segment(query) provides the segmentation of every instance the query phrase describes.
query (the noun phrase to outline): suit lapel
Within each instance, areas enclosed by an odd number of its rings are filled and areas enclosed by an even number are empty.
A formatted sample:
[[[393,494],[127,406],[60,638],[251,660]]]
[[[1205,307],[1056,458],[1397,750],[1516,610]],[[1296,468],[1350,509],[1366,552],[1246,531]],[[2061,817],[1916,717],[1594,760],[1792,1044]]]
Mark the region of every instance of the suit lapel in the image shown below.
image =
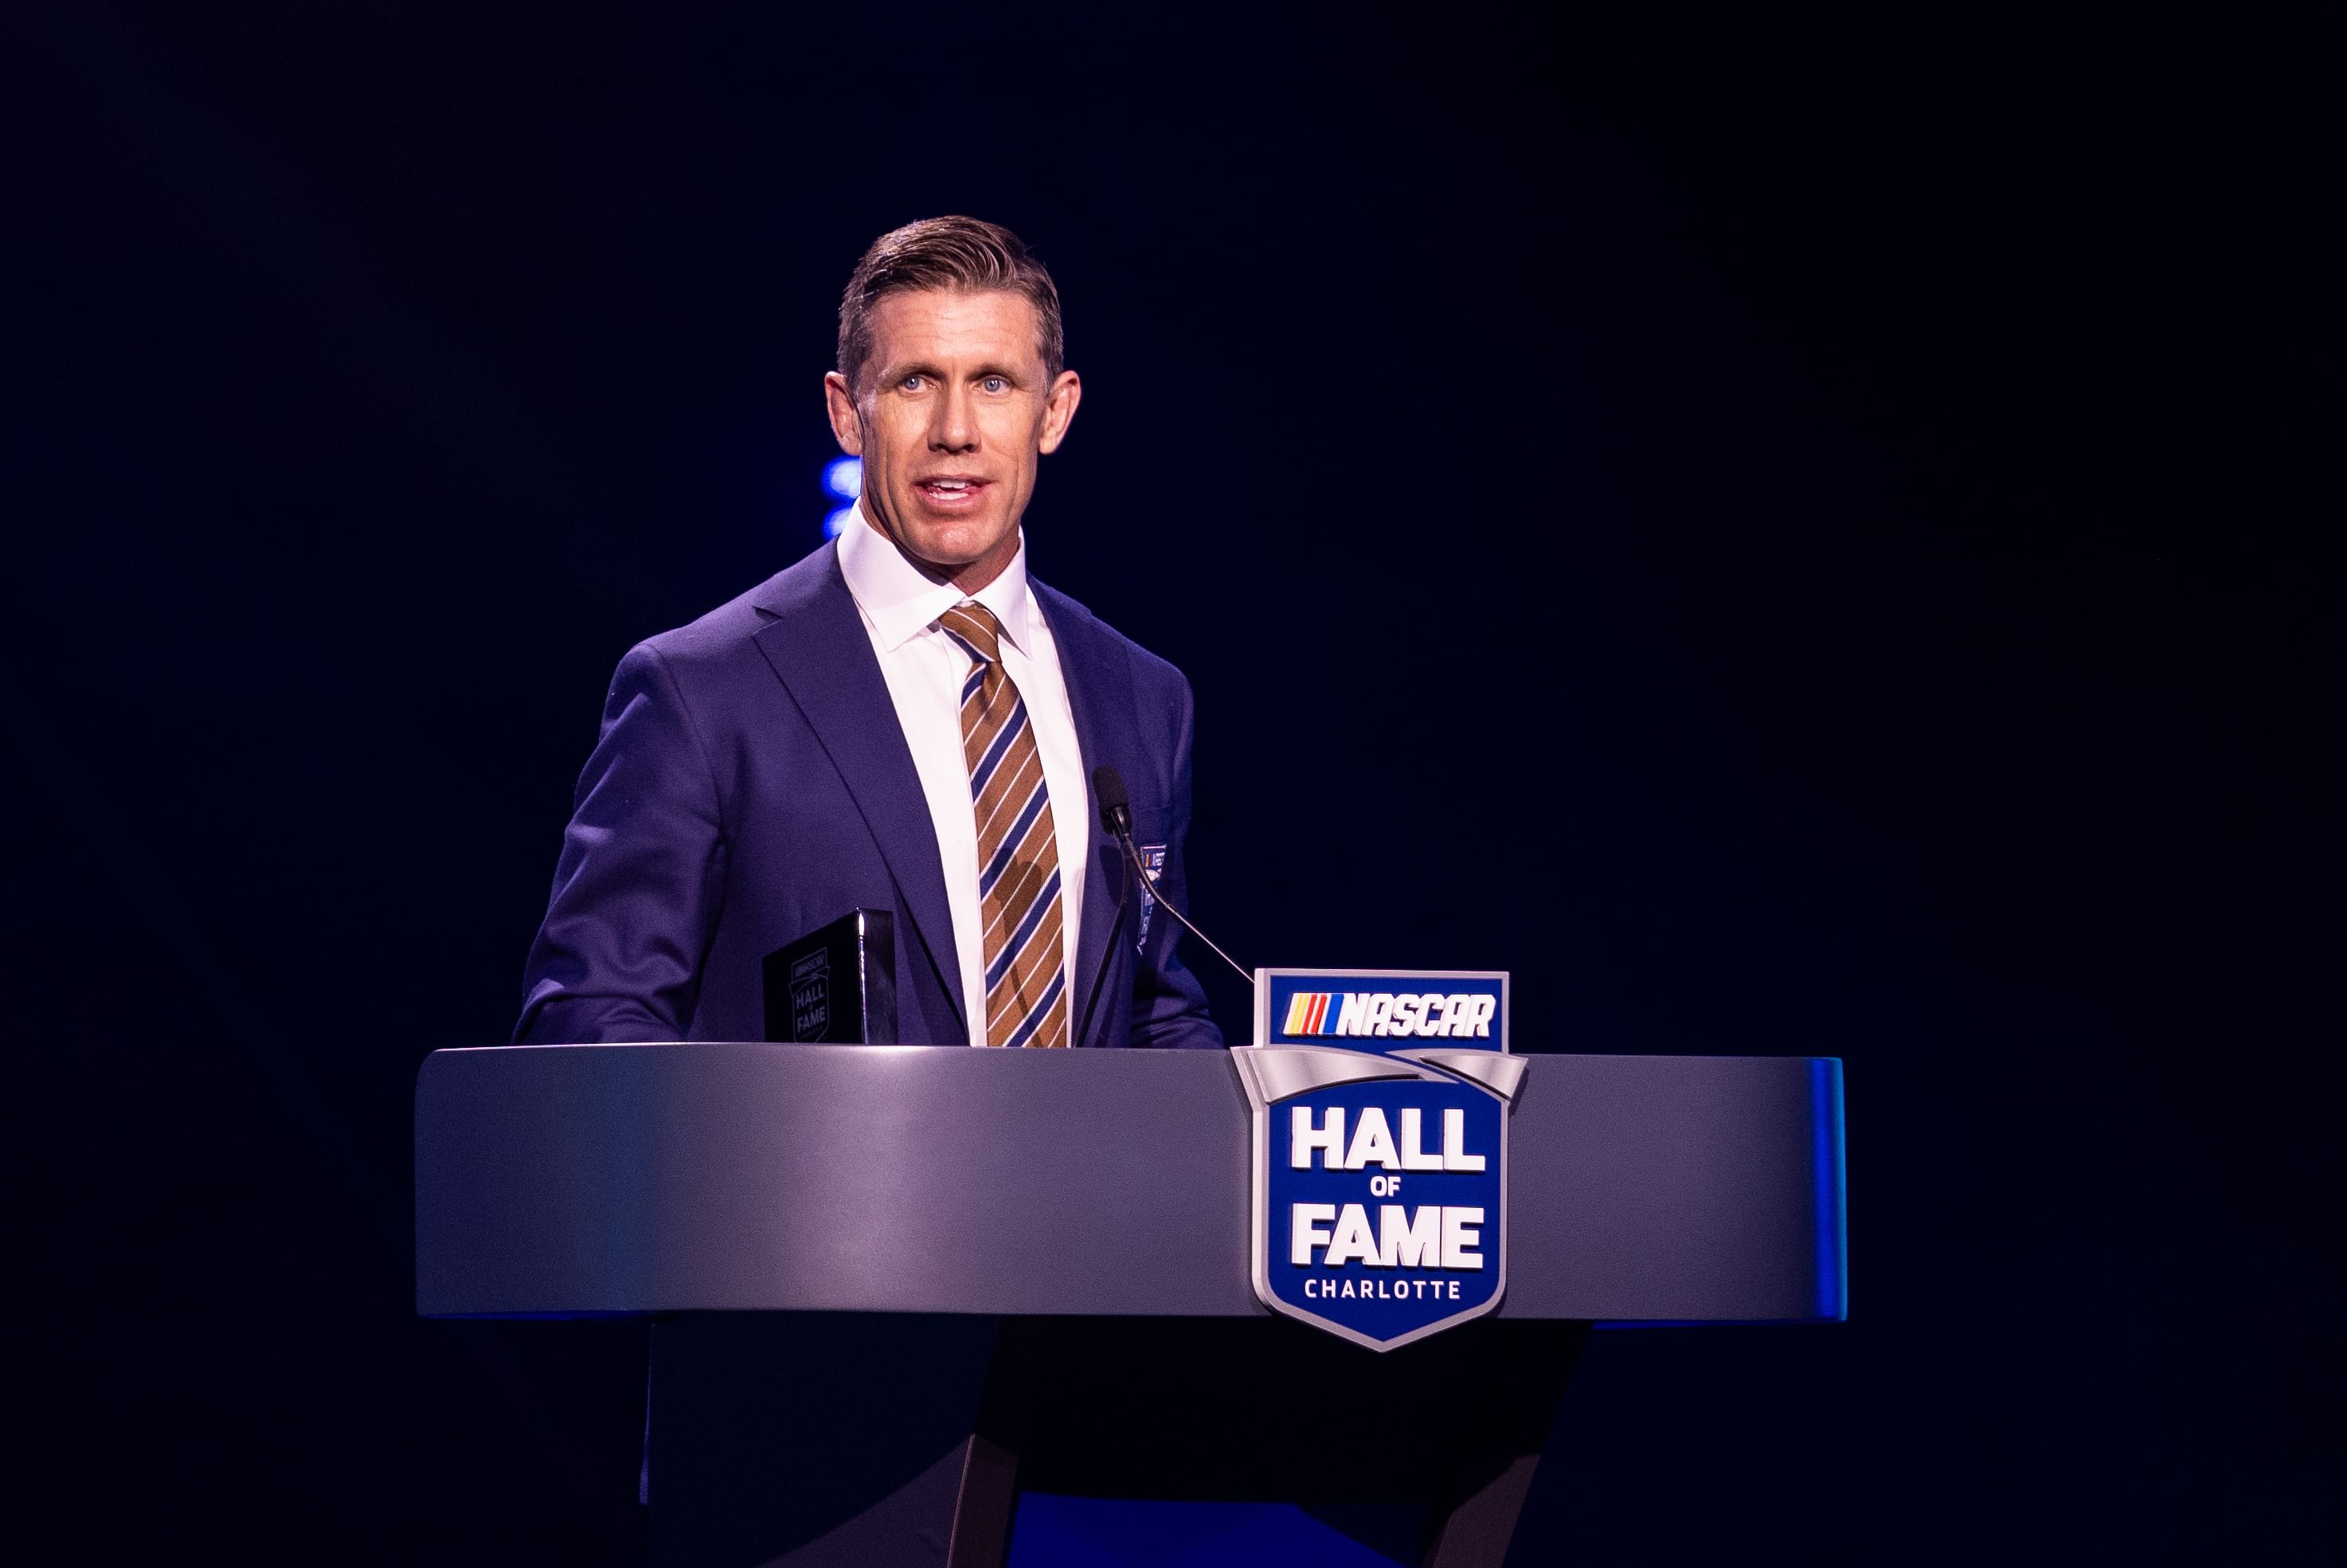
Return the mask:
[[[1121,641],[1104,630],[1079,603],[1030,579],[1030,586],[1043,610],[1056,646],[1086,776],[1102,764],[1114,765],[1131,781],[1141,761],[1133,714],[1130,659]],[[1117,890],[1124,886],[1127,875],[1117,845],[1095,818],[1092,824],[1072,995],[1075,999],[1070,1028],[1073,1030],[1102,965],[1114,962],[1106,944],[1116,909]],[[1075,1047],[1090,1046],[1104,1033],[1120,999],[1104,994],[1088,1040],[1071,1040]],[[1093,801],[1088,792],[1079,809],[1093,811]]]
[[[905,901],[912,924],[967,1039],[960,972],[938,844],[924,792],[864,623],[837,566],[835,545],[774,579],[756,604],[776,617],[753,638],[807,721],[854,798]]]

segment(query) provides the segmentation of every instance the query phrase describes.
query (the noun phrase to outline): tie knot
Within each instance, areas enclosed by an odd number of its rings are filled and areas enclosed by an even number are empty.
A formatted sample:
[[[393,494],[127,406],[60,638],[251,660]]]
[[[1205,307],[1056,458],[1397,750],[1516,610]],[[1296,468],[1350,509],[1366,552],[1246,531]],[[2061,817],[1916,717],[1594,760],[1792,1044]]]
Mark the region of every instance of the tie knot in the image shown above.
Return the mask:
[[[947,610],[938,619],[939,627],[962,644],[974,661],[989,665],[999,662],[1001,625],[992,611],[976,601],[968,601]]]

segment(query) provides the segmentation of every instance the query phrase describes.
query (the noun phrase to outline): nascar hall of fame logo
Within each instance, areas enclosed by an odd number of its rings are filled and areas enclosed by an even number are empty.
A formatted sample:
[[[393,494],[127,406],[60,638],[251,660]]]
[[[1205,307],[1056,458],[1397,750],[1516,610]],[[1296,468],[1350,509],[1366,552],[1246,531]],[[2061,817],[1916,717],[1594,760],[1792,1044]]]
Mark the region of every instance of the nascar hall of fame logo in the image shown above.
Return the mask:
[[[820,948],[792,961],[788,980],[793,1016],[794,1039],[802,1041],[820,1041],[829,1028],[829,952]]]
[[[1503,972],[1267,969],[1255,971],[1255,1046],[1233,1051],[1253,1112],[1252,1267],[1255,1294],[1268,1307],[1378,1350],[1390,1349],[1493,1310],[1505,1292],[1507,1119],[1530,1064],[1507,1051],[1508,979]]]

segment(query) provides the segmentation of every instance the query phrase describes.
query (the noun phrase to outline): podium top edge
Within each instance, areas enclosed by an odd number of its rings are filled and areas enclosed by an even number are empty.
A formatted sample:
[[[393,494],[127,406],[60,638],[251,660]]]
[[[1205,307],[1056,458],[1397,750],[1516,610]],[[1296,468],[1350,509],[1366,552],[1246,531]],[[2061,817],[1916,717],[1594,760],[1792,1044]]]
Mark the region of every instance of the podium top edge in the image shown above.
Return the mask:
[[[624,1051],[640,1050],[710,1049],[907,1054],[975,1050],[982,1048],[953,1045],[773,1041],[759,1040],[656,1040],[649,1041],[597,1041],[436,1047],[425,1058],[496,1055],[515,1052]],[[1715,1050],[1650,1051],[1563,1050],[1534,1048],[1515,1050],[1510,1054],[1600,1061],[1727,1061],[1844,1062],[1842,1056],[1788,1052]],[[1204,1050],[1159,1050],[1138,1049],[1056,1053],[1048,1051],[1019,1052],[1021,1056],[1113,1056],[1122,1058],[1184,1059],[1214,1054]],[[1250,1044],[1223,1047],[1224,1051],[1272,1049]]]

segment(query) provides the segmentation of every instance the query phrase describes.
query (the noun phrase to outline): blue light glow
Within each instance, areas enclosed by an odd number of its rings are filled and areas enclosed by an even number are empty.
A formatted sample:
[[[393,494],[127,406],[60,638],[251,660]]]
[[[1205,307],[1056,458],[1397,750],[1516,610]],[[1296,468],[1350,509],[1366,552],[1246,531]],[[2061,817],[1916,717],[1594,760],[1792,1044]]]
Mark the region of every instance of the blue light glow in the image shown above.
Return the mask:
[[[1101,1563],[1150,1563],[1161,1568],[1288,1568],[1307,1563],[1319,1568],[1392,1568],[1395,1560],[1306,1513],[1296,1504],[1103,1499],[1021,1492],[1009,1558],[1011,1568],[1094,1568]]]
[[[856,506],[851,504],[830,512],[825,522],[825,538],[837,538],[857,512]]]
[[[851,502],[860,497],[863,475],[861,458],[854,456],[843,456],[829,462],[824,470],[823,482],[827,492]]]
[[[1841,1065],[1838,1059],[1812,1059],[1809,1063],[1810,1077],[1817,1309],[1820,1318],[1847,1320],[1847,1248]]]

